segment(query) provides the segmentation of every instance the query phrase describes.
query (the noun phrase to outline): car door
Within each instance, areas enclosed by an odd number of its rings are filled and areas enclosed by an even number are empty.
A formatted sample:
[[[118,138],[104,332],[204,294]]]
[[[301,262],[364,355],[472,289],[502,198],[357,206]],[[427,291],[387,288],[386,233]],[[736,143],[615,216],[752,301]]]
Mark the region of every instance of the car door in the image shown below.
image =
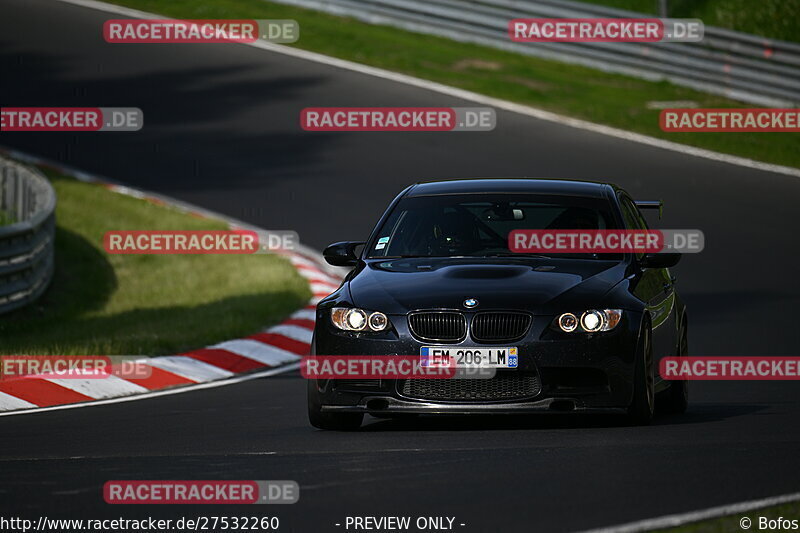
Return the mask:
[[[677,338],[676,300],[673,280],[667,268],[639,268],[633,285],[635,296],[644,301],[651,316],[652,328],[652,340],[654,361],[657,366],[661,358],[674,355]],[[625,221],[628,229],[641,230],[649,229],[645,220],[631,198],[624,193],[620,193],[619,199]],[[656,370],[656,383],[661,380]],[[636,254],[638,262],[644,254]]]

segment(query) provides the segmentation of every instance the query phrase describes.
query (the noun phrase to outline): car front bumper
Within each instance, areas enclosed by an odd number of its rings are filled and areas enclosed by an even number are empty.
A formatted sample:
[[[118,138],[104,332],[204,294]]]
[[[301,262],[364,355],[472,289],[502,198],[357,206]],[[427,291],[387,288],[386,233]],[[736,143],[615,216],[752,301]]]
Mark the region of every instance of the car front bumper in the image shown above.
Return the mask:
[[[549,412],[577,411],[582,412],[608,412],[626,408],[632,399],[635,354],[641,316],[627,311],[625,318],[613,331],[596,334],[565,334],[550,327],[555,317],[535,316],[531,329],[522,340],[501,345],[519,348],[519,365],[517,369],[501,369],[498,373],[536,376],[540,384],[535,393],[509,399],[471,399],[418,397],[403,390],[404,380],[311,380],[310,391],[316,397],[323,412],[404,413],[458,414]],[[392,330],[379,334],[347,333],[336,329],[322,310],[318,315],[312,348],[313,355],[369,355],[390,357],[394,355],[418,355],[422,346],[435,345],[414,338],[408,329],[405,316],[390,316]],[[484,346],[466,338],[463,342],[444,345],[450,348]]]

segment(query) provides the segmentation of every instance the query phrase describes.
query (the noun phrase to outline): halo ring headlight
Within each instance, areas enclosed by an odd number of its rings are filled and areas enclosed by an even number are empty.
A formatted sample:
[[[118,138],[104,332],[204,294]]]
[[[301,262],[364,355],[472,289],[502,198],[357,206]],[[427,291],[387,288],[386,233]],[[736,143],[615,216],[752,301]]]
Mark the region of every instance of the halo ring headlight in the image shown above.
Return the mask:
[[[388,320],[387,316],[383,313],[377,311],[370,314],[368,321],[369,328],[373,331],[377,332],[382,331],[388,326]]]
[[[575,331],[578,325],[578,318],[574,314],[570,313],[565,313],[560,315],[558,319],[558,324],[562,331],[569,333]]]
[[[346,325],[351,329],[355,331],[359,331],[364,329],[367,324],[367,317],[366,313],[362,310],[357,308],[352,308],[346,312],[344,317]]]
[[[378,311],[371,311],[358,308],[354,308],[337,307],[331,309],[330,319],[333,325],[340,330],[354,332],[361,332],[366,331],[379,332],[387,330],[390,326],[390,322],[387,315]]]
[[[590,309],[578,315],[570,312],[564,313],[558,316],[555,323],[561,331],[568,333],[579,332],[590,333],[610,331],[614,329],[621,323],[623,316],[623,309]],[[576,318],[580,315],[580,319]]]
[[[602,312],[595,310],[588,310],[581,315],[580,323],[583,330],[590,333],[599,331],[603,328],[605,317]]]

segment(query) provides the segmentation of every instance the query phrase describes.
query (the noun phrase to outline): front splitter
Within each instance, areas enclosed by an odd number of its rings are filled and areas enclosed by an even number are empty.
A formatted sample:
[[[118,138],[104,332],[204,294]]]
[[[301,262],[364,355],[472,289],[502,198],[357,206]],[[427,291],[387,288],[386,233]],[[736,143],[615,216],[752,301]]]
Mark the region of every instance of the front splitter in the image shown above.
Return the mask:
[[[399,414],[403,413],[414,414],[504,414],[543,413],[562,414],[566,413],[601,414],[623,414],[627,411],[623,408],[607,407],[588,407],[581,400],[573,398],[550,398],[534,401],[528,401],[508,403],[447,403],[424,401],[409,401],[387,396],[366,396],[357,405],[322,405],[320,411],[334,413]]]

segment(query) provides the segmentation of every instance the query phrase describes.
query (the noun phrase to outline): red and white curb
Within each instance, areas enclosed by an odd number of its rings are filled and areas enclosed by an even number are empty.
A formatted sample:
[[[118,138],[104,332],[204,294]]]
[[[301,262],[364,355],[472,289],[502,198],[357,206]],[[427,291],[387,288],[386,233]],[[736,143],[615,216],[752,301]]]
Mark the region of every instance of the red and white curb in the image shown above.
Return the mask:
[[[0,381],[0,415],[36,411],[42,408],[78,403],[90,405],[114,398],[141,395],[176,387],[188,389],[212,382],[228,380],[237,375],[247,373],[271,375],[296,369],[302,356],[309,353],[315,319],[316,303],[339,287],[343,274],[341,270],[328,266],[318,252],[304,246],[296,250],[280,252],[308,282],[312,292],[312,298],[305,307],[293,313],[281,323],[244,338],[231,340],[181,354],[140,359],[153,371],[145,379],[125,379],[115,376],[99,379],[60,379],[26,378],[15,380]],[[155,204],[168,206],[202,218],[222,220],[232,229],[248,229],[258,233],[264,230],[213,212],[164,196],[135,189],[19,152],[0,148],[0,153],[16,160],[42,167],[47,167],[85,182],[99,185],[118,193],[136,197]]]

